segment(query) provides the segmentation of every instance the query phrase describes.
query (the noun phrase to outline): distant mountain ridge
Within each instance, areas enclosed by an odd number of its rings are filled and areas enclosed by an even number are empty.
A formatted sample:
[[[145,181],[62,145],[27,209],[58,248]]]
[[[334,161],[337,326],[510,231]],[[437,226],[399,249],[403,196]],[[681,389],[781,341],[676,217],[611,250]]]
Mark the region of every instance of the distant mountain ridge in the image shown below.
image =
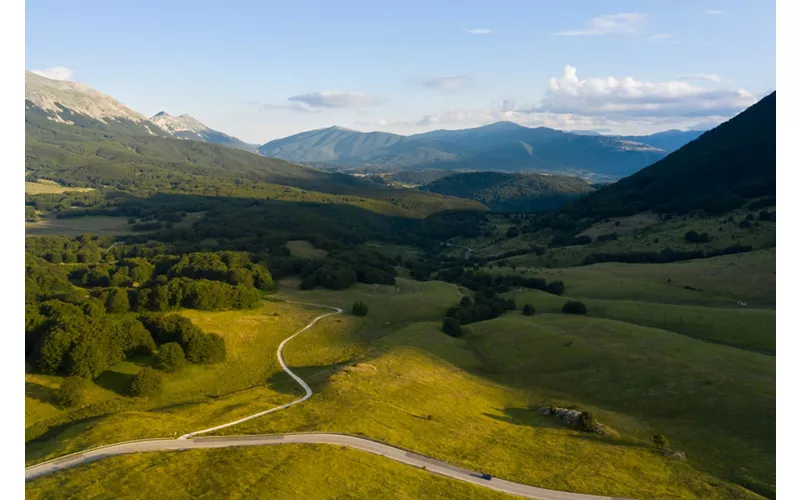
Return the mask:
[[[431,169],[501,171],[512,172],[535,171],[561,173],[589,178],[604,177],[619,178],[630,174],[664,157],[670,152],[695,138],[700,132],[670,132],[649,136],[629,137],[577,134],[542,127],[534,128],[525,127],[512,122],[498,122],[487,126],[458,130],[439,130],[408,136],[383,132],[361,132],[335,127],[309,131],[268,142],[257,149],[262,155],[344,171],[393,172],[407,170]]]
[[[187,114],[176,117],[162,111],[150,118],[150,121],[177,138],[206,142],[243,150],[256,154],[258,154],[257,147],[218,131],[214,130]]]

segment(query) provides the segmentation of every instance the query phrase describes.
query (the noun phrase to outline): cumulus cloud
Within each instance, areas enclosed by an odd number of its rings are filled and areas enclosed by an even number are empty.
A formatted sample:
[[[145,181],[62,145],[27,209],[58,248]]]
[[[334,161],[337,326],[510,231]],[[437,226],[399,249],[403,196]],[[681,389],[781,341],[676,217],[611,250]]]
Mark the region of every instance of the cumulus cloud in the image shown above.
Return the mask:
[[[647,15],[640,13],[617,13],[619,14],[605,15],[591,19],[584,28],[565,31],[555,33],[555,35],[562,36],[604,35],[609,34],[635,34],[641,32],[647,20]]]
[[[492,33],[492,30],[487,28],[474,28],[472,29],[464,28],[463,31],[475,35],[487,35]]]
[[[57,80],[70,80],[74,73],[72,69],[66,67],[60,66],[52,67],[40,70],[32,70],[32,72],[41,76],[52,79]]]
[[[712,82],[716,83],[720,83],[724,80],[721,77],[715,74],[702,73],[693,74],[687,75],[680,77],[680,80],[700,80]]]
[[[465,89],[471,85],[473,81],[471,77],[466,75],[457,75],[455,76],[445,76],[432,78],[423,82],[423,85],[428,88],[445,92],[454,92]]]
[[[560,78],[551,78],[543,100],[529,111],[536,112],[571,113],[589,116],[626,117],[658,116],[689,117],[718,115],[725,116],[733,115],[756,102],[755,96],[744,90],[734,89],[707,89],[693,85],[683,80],[660,82],[647,82],[628,77],[618,79],[614,77],[583,79],[578,78],[576,68],[568,65]]]
[[[362,93],[336,90],[322,90],[320,91],[297,95],[288,98],[289,101],[311,109],[324,108],[360,108],[377,105],[379,99]]]

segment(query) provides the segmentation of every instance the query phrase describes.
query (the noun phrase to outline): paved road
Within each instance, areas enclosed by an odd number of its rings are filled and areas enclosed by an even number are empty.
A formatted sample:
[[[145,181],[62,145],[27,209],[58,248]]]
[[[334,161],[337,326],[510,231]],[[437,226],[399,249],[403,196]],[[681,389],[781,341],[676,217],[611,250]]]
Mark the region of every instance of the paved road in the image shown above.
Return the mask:
[[[282,356],[282,351],[285,345],[291,340],[302,333],[311,328],[320,320],[326,317],[343,312],[343,310],[339,308],[318,304],[288,301],[285,302],[303,305],[308,305],[335,310],[335,312],[325,314],[318,316],[302,329],[291,336],[282,341],[277,350],[277,358],[283,370],[302,386],[305,392],[304,396],[292,402],[236,420],[209,428],[189,433],[177,438],[180,440],[185,440],[197,435],[204,434],[228,427],[278,411],[282,410],[305,401],[313,395],[313,391],[307,383],[289,369]]]
[[[284,409],[307,400],[314,393],[307,383],[289,369],[282,356],[283,347],[291,340],[312,327],[322,318],[343,312],[340,308],[318,304],[286,301],[291,303],[326,308],[334,311],[316,317],[305,327],[283,341],[278,347],[277,356],[283,370],[304,388],[306,394],[295,401],[230,422],[186,434],[176,439],[150,439],[126,442],[100,447],[46,461],[26,468],[25,473],[26,481],[48,474],[112,456],[142,452],[173,451],[201,448],[215,448],[300,443],[341,445],[381,456],[435,473],[495,490],[528,498],[547,500],[619,500],[608,497],[580,494],[539,488],[495,478],[490,480],[482,479],[478,473],[368,439],[340,434],[308,434],[193,437],[228,427]]]
[[[175,440],[171,439],[160,439],[137,441],[116,444],[78,453],[32,466],[25,470],[25,481],[50,473],[111,456],[142,452],[173,451],[204,448],[215,448],[305,443],[306,444],[326,444],[343,446],[378,455],[412,466],[424,469],[429,472],[468,482],[498,491],[528,498],[547,500],[624,500],[611,497],[598,496],[550,490],[512,482],[496,478],[489,480],[482,479],[479,473],[461,468],[398,448],[363,438],[339,434],[291,434],[287,435],[258,435],[205,437]]]

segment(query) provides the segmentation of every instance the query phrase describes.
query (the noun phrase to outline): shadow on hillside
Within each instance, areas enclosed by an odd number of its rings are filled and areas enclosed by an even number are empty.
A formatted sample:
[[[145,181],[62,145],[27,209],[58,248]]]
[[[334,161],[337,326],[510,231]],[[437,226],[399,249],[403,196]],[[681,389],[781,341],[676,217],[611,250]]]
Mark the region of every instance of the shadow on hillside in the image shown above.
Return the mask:
[[[567,428],[568,426],[557,419],[546,417],[538,413],[536,409],[519,408],[509,407],[502,410],[496,409],[502,411],[504,415],[499,415],[487,413],[483,413],[483,415],[492,419],[515,425],[543,428]]]
[[[98,386],[122,396],[128,396],[130,388],[134,375],[130,374],[121,373],[113,371],[105,371],[98,377],[94,381]]]
[[[25,382],[25,394],[26,396],[47,404],[57,405],[58,399],[58,390],[50,388],[37,383],[29,382]]]

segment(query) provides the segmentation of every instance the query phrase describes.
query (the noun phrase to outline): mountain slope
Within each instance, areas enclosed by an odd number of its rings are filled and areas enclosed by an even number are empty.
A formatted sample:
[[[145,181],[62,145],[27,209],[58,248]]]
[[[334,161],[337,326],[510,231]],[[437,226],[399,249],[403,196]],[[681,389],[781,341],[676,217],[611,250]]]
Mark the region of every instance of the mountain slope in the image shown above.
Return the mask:
[[[445,195],[477,200],[495,211],[524,212],[551,210],[576,197],[584,195],[594,190],[589,183],[574,177],[540,174],[511,174],[496,172],[475,172],[457,174],[439,179],[419,189]]]
[[[229,136],[223,133],[212,129],[187,114],[176,117],[162,111],[150,118],[151,121],[173,136],[182,139],[201,141],[246,151],[251,153],[258,154],[256,146],[249,144],[234,137]]]
[[[113,131],[121,131],[134,134],[167,137],[168,133],[156,126],[140,114],[130,109],[111,97],[81,83],[68,81],[53,80],[26,70],[25,75],[26,83],[25,88],[26,114],[37,114],[55,122]]]
[[[763,196],[776,196],[776,91],[732,119],[705,133],[660,161],[631,176],[564,207],[564,211],[583,217],[599,218],[634,214],[644,211],[687,213],[692,210],[702,210],[712,213],[722,213],[742,205],[748,199]]]
[[[41,114],[29,111],[26,115],[26,179],[51,179],[63,185],[109,189],[149,197],[158,193],[200,195],[217,198],[261,198],[292,201],[355,204],[382,213],[407,216],[427,215],[442,210],[486,210],[480,203],[415,190],[388,188],[350,175],[326,172],[209,143],[120,133],[110,134],[103,130],[54,122]]]
[[[528,128],[509,122],[499,122],[487,126],[463,130],[440,130],[409,136],[378,132],[364,133],[336,127],[306,132],[266,143],[258,151],[263,155],[309,164],[323,164],[344,170],[363,170],[388,172],[428,168],[502,171],[536,171],[572,173],[591,178],[618,177],[627,175],[665,156],[665,150],[644,143],[617,137],[579,135],[546,128]]]
[[[669,153],[674,151],[702,135],[706,131],[698,130],[691,130],[687,131],[675,130],[669,130],[644,136],[620,136],[620,139],[633,141],[637,142],[661,149]]]

